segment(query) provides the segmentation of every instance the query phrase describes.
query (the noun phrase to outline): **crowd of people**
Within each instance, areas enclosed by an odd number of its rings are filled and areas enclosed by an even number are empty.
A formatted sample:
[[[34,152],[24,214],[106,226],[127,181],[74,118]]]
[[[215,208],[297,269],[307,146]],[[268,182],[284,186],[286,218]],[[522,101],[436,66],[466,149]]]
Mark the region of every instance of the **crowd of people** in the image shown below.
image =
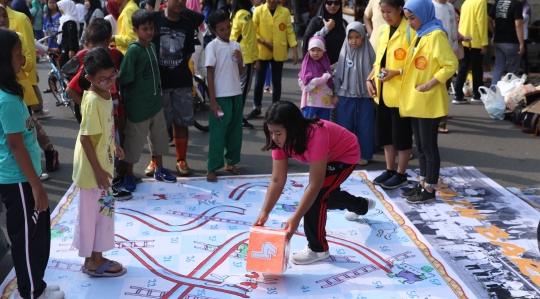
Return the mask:
[[[309,264],[329,257],[325,226],[327,209],[346,210],[345,219],[354,220],[375,206],[374,201],[352,195],[340,189],[357,164],[367,165],[379,147],[385,151],[386,170],[372,182],[390,190],[408,184],[406,172],[414,140],[419,153],[420,183],[401,194],[411,205],[434,201],[441,161],[437,141],[438,133],[444,132],[448,111],[448,86],[457,70],[455,105],[466,103],[461,88],[472,63],[474,92],[471,102],[479,101],[477,89],[483,82],[481,60],[488,50],[490,31],[495,55],[494,83],[501,78],[504,69],[517,74],[522,55],[526,52],[524,19],[530,20],[530,8],[525,0],[501,0],[489,9],[486,0],[466,0],[459,19],[452,5],[442,0],[371,0],[366,11],[365,23],[344,21],[341,0],[324,0],[308,25],[301,45],[304,55],[298,80],[300,105],[281,100],[283,67],[291,48],[293,65],[298,62],[298,48],[290,11],[276,0],[259,1],[255,0],[170,0],[166,1],[102,0],[30,2],[13,0],[10,7],[0,0],[0,166],[0,198],[7,208],[7,222],[18,286],[18,295],[23,298],[64,298],[58,286],[47,286],[43,277],[49,254],[50,240],[48,197],[40,180],[49,177],[41,171],[39,145],[45,153],[47,172],[59,169],[58,154],[37,119],[50,113],[43,109],[42,91],[37,88],[36,46],[58,55],[60,67],[74,71],[66,91],[78,107],[77,119],[80,124],[73,162],[73,181],[80,191],[80,202],[73,245],[84,259],[83,272],[94,277],[111,277],[123,275],[128,271],[120,263],[105,258],[102,253],[114,247],[114,200],[129,200],[141,179],[134,174],[133,165],[139,162],[144,144],[148,142],[152,158],[145,171],[146,175],[169,184],[178,180],[163,164],[163,157],[173,145],[176,152],[176,171],[181,177],[191,174],[187,161],[189,129],[193,124],[193,75],[208,82],[210,107],[209,116],[210,138],[206,171],[207,182],[218,182],[216,171],[223,169],[234,174],[244,173],[237,165],[241,158],[243,128],[254,128],[247,120],[262,116],[262,101],[269,69],[272,83],[272,105],[264,114],[265,150],[272,150],[273,170],[264,205],[254,225],[264,225],[285,184],[289,157],[309,165],[309,183],[296,210],[286,223],[290,238],[303,218],[308,246],[292,258],[294,264]],[[253,110],[244,117],[243,112],[255,76]]]

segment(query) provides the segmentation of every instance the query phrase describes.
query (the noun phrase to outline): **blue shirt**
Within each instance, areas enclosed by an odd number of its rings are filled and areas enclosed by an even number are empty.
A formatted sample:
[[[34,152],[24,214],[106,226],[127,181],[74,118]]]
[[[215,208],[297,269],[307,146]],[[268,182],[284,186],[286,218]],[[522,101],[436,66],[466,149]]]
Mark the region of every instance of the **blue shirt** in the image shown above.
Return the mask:
[[[41,156],[40,149],[37,142],[35,129],[33,120],[29,114],[28,109],[21,98],[12,94],[0,90],[0,170],[0,184],[14,184],[28,181],[22,172],[12,153],[9,148],[7,141],[6,134],[22,133],[23,137],[24,143],[30,155],[34,168],[39,176],[41,173]]]
[[[55,34],[59,31],[60,20],[61,14],[59,13],[55,14],[57,15],[52,16],[52,21],[51,23],[47,15],[44,16],[43,23],[43,31],[45,31],[46,32],[48,36],[53,36]],[[57,48],[59,47],[56,41],[56,37],[53,38],[51,37],[49,38],[48,39],[48,47],[53,48]]]

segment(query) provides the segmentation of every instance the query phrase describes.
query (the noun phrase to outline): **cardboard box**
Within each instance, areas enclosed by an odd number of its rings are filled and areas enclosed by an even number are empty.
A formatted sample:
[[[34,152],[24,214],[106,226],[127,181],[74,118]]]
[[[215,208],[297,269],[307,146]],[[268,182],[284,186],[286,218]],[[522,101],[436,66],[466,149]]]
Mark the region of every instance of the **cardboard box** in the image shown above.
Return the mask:
[[[537,101],[533,103],[527,107],[522,110],[522,112],[527,112],[540,114],[540,100],[537,100]]]
[[[250,231],[246,269],[248,271],[252,271],[273,274],[281,274],[285,272],[288,266],[289,252],[289,242],[286,238],[287,232],[282,229],[262,227],[251,227]]]
[[[525,101],[524,99],[525,105],[529,105],[536,101],[540,99],[540,90],[538,90],[536,91],[530,92],[525,94]]]

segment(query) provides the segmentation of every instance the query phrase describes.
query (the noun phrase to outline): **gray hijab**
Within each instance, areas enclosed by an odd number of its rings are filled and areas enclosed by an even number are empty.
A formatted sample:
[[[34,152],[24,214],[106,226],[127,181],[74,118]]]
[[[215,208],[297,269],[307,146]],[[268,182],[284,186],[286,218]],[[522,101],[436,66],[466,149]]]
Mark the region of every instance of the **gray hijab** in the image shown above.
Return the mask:
[[[341,89],[342,90],[349,95],[355,97],[370,97],[366,87],[366,81],[372,69],[375,59],[375,53],[369,41],[364,25],[359,22],[351,22],[346,29],[347,37],[342,46],[336,72],[335,83],[335,92],[339,94]],[[356,49],[349,45],[348,40],[348,36],[351,30],[356,31],[362,38],[362,44]]]

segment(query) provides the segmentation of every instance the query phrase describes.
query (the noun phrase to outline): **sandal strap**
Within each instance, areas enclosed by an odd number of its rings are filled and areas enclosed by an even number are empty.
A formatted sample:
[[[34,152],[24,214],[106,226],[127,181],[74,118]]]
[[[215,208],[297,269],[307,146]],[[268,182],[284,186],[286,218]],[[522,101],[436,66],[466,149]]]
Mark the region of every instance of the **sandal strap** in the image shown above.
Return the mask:
[[[94,271],[97,274],[103,274],[107,270],[117,265],[118,263],[118,262],[107,259],[105,259],[105,262],[98,268]]]

